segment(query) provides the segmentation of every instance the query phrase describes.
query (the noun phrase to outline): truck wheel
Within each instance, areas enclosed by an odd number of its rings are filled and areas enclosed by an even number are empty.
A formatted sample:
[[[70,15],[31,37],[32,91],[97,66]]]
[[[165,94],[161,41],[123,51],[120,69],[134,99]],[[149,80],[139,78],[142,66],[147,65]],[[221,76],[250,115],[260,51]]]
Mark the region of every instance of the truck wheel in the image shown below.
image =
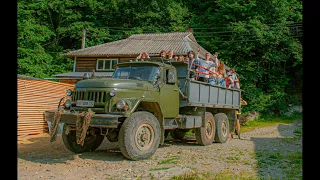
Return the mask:
[[[216,128],[215,142],[222,143],[224,143],[228,140],[229,136],[229,121],[227,115],[223,113],[219,113],[214,116],[214,117],[216,125],[217,130]]]
[[[140,111],[133,114],[125,120],[120,129],[119,135],[118,140],[119,138],[119,147],[123,155],[127,158],[133,160],[139,160],[146,159],[154,155],[155,152],[159,146],[160,142],[160,125],[156,117],[152,114],[144,111]]]
[[[63,128],[62,137],[63,142],[66,147],[66,148],[75,153],[79,153],[93,151],[99,147],[102,142],[104,138],[104,136],[100,134],[100,130],[98,129],[93,129],[95,128],[88,129],[86,137],[85,137],[83,146],[82,146],[79,144],[77,144],[76,135],[76,131],[74,130],[70,130],[67,135],[66,133],[67,129],[67,125],[65,124]]]
[[[197,143],[204,146],[212,144],[213,141],[215,137],[215,132],[216,130],[215,125],[215,121],[213,116],[212,113],[208,112],[206,112],[205,115],[205,127],[196,128],[195,131],[195,135]]]
[[[187,131],[180,129],[173,129],[175,130],[171,130],[170,133],[170,134],[172,138],[180,140],[183,139]]]

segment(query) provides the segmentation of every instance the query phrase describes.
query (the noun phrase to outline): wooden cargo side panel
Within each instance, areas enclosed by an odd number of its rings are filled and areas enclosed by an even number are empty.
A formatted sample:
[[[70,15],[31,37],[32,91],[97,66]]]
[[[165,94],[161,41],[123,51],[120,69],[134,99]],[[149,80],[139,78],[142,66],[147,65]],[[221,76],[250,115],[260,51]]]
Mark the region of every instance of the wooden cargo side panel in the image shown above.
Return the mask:
[[[57,109],[57,106],[60,100],[65,94],[67,89],[74,89],[74,85],[64,83],[45,80],[37,80],[33,79],[17,78],[17,96],[18,94],[17,101],[17,136],[32,134],[46,133],[49,132],[47,124],[44,118],[44,111],[49,110]]]

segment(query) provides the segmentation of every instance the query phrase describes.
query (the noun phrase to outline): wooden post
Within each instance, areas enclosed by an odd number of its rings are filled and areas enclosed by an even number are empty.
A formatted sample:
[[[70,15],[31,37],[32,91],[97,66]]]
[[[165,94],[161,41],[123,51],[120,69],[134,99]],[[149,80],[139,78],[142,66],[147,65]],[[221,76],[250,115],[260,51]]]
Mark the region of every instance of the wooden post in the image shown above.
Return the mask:
[[[86,32],[86,28],[83,28],[82,31],[83,32],[82,39],[82,44],[81,48],[84,49],[85,47],[85,40]]]

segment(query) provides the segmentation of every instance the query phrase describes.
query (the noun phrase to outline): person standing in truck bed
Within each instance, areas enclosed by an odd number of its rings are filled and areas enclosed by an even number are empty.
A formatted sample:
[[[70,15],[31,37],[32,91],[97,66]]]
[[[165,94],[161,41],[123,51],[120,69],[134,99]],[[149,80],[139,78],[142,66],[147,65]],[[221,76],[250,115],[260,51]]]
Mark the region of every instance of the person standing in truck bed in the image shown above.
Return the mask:
[[[205,60],[202,61],[204,62],[200,64],[201,67],[199,71],[200,72],[199,75],[199,79],[197,80],[202,81],[208,83],[209,81],[209,73],[211,68],[214,67],[214,63],[211,61],[210,60],[211,54],[207,52],[206,54],[205,52]]]
[[[233,84],[231,87],[231,88],[240,89],[239,80],[239,79],[236,73],[235,72],[234,68],[232,68],[228,71],[231,73],[231,77]]]
[[[137,56],[136,61],[140,61],[138,60],[142,61],[146,61],[147,59],[151,59],[150,58],[147,52],[143,52],[141,53],[140,53],[138,57]]]
[[[170,61],[176,61],[173,56],[174,56],[173,50],[170,50],[167,54],[167,59]]]
[[[225,76],[226,78],[226,73],[224,65],[223,61],[222,63],[221,61],[217,69],[216,85],[224,87],[226,87],[226,83]]]
[[[216,84],[217,74],[218,76],[217,70],[216,72],[217,65],[212,57],[211,59],[210,57],[210,61],[213,62],[213,66],[208,70],[210,70],[210,74],[209,78],[208,83],[213,85]]]
[[[196,78],[196,72],[199,71],[200,61],[196,56],[194,52],[194,50],[193,52],[192,50],[188,52],[187,55],[189,58],[188,68],[189,70],[189,77],[191,80],[195,80]]]
[[[166,58],[166,51],[164,50],[162,50],[159,55],[160,55],[161,58]]]

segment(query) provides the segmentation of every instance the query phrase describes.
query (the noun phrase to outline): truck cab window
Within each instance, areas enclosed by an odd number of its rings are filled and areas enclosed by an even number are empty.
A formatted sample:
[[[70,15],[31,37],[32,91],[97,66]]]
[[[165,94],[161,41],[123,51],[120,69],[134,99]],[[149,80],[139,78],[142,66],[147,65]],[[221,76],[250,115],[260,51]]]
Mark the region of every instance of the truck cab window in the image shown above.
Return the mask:
[[[158,67],[154,66],[131,66],[129,67],[121,67],[117,68],[113,75],[113,78],[124,79],[130,79],[148,81],[152,81],[152,82],[156,80],[155,78],[159,75],[160,75],[160,71]]]

